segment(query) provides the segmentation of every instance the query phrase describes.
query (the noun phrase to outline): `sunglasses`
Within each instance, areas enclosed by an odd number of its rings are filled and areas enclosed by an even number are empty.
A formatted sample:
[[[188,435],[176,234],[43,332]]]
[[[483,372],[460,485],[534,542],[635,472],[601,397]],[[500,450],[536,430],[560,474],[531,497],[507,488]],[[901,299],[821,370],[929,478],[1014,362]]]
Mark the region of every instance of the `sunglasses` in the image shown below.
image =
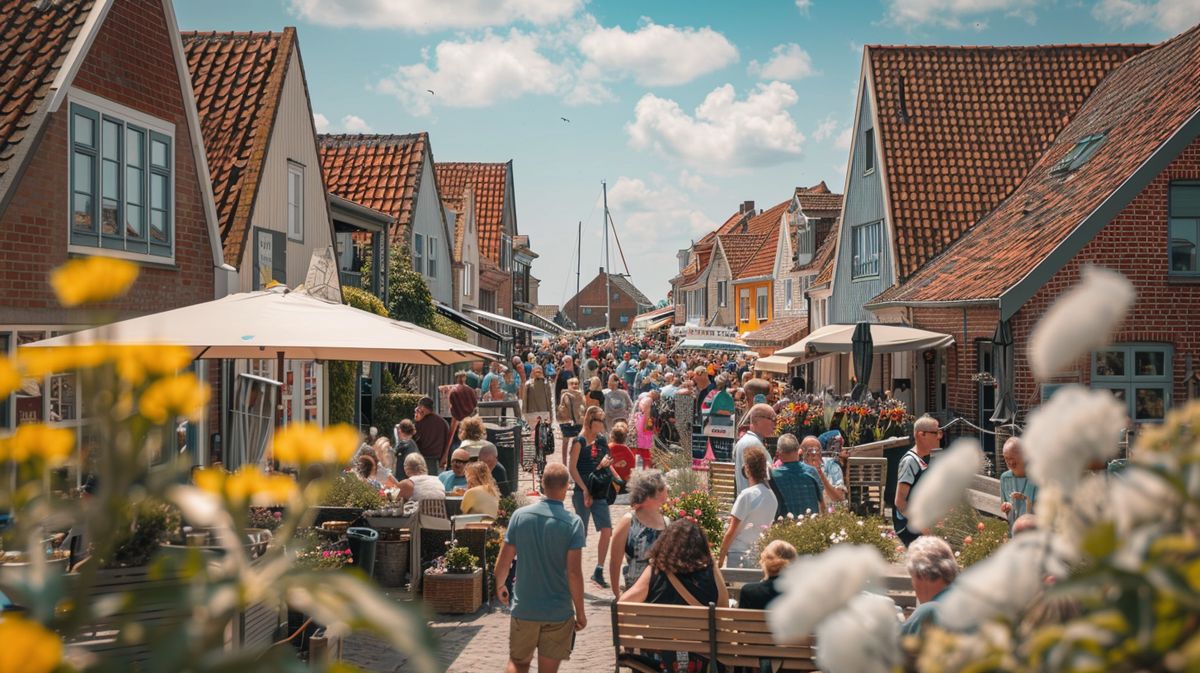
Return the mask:
[[[470,461],[459,459],[454,459],[450,462],[454,465],[464,465],[468,463]]]
[[[925,434],[932,434],[941,435],[943,434],[943,430],[939,429],[940,430],[930,431],[918,431],[918,434],[924,433]]]

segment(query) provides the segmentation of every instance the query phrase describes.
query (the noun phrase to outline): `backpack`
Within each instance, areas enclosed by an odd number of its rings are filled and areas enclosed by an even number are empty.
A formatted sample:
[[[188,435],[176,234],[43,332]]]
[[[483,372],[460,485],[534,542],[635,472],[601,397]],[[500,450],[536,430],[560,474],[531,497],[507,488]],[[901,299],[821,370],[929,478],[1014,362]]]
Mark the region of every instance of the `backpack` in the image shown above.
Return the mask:
[[[535,436],[535,447],[541,455],[548,455],[554,453],[555,447],[554,434],[551,426],[549,422],[543,422],[536,425]]]

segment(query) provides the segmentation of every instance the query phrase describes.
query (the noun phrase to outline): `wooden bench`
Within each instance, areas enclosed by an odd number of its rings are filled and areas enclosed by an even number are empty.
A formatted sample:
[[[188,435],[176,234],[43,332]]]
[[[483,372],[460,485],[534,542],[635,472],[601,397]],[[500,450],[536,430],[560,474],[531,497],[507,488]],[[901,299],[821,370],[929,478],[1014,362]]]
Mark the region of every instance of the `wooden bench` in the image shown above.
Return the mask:
[[[882,577],[881,584],[888,597],[907,612],[915,608],[917,604],[911,579],[901,566],[893,564],[890,568],[890,572]],[[735,600],[739,598],[742,587],[746,584],[760,581],[764,578],[762,571],[758,569],[732,568],[721,568],[721,573],[724,578],[729,596]]]
[[[627,603],[613,603],[611,608],[613,640],[616,654],[615,670],[619,673],[622,668],[641,673],[657,673],[658,669],[639,658],[637,654],[661,651],[686,652],[729,666],[744,666],[757,670],[762,660],[772,661],[772,670],[816,671],[812,639],[806,639],[797,644],[783,646],[775,643],[766,620],[766,611],[719,608],[711,604],[707,607]]]

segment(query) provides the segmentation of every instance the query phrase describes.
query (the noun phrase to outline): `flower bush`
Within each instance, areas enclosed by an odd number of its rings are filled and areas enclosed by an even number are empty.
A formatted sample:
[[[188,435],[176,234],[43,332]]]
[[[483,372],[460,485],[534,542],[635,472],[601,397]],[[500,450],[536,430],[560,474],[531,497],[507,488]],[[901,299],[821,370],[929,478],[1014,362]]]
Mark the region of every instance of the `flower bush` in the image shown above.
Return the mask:
[[[385,500],[378,490],[351,473],[342,473],[335,476],[320,503],[321,506],[359,508],[366,510],[378,509],[384,506]]]
[[[449,547],[445,555],[437,558],[433,566],[426,571],[427,574],[469,574],[479,567],[479,559],[466,547],[457,545],[457,540],[452,540],[447,543]]]
[[[797,517],[781,517],[765,531],[760,539],[756,552],[760,553],[765,546],[775,540],[783,540],[792,544],[800,555],[812,555],[819,554],[838,544],[860,544],[875,547],[888,562],[899,559],[898,541],[891,527],[882,517],[874,516],[861,517],[845,509],[835,509],[831,512]]]
[[[4,550],[25,550],[29,565],[5,567],[4,594],[28,610],[19,617],[7,614],[0,618],[1,669],[27,672],[127,670],[128,665],[110,654],[80,651],[65,663],[63,643],[99,629],[118,630],[120,641],[142,639],[155,668],[208,673],[233,670],[312,671],[287,649],[249,642],[230,649],[225,637],[250,604],[288,605],[337,631],[369,631],[406,656],[406,667],[422,673],[440,670],[429,631],[419,611],[386,598],[360,574],[313,571],[346,562],[345,550],[321,549],[313,557],[297,558],[296,531],[310,525],[332,479],[359,446],[358,432],[348,427],[321,428],[297,422],[275,436],[273,459],[298,470],[297,480],[251,468],[235,472],[191,471],[191,457],[170,451],[179,421],[199,418],[209,398],[208,387],[187,370],[196,354],[187,347],[166,345],[125,345],[81,342],[62,347],[21,347],[13,358],[0,357],[0,398],[9,396],[26,380],[51,375],[72,375],[83,402],[78,417],[88,421],[82,443],[75,429],[26,422],[0,442],[0,460],[5,478],[0,485],[0,509],[13,515],[3,535]],[[69,262],[51,280],[61,305],[85,307],[120,297],[137,279],[138,265],[108,258],[91,257]],[[172,584],[123,595],[121,604],[94,600],[106,567],[148,566],[148,581],[182,579],[187,590],[171,590]],[[44,540],[72,529],[88,530],[88,558],[68,580],[46,570],[44,550]],[[260,557],[247,549],[245,530],[251,518],[250,506],[285,505],[272,542]],[[219,563],[186,546],[182,553],[158,554],[163,540],[179,534],[182,523],[207,530],[223,551]],[[152,633],[141,620],[146,610],[165,609],[181,620],[156,625]],[[82,494],[65,490],[77,480],[84,485]],[[53,473],[68,475],[64,481],[49,478]]]
[[[966,568],[986,558],[1008,540],[1008,526],[1006,521],[990,517],[985,517],[968,504],[961,504],[951,509],[949,513],[931,529],[932,534],[945,539],[954,551],[961,567]]]
[[[819,435],[831,429],[839,429],[846,438],[846,445],[850,446],[895,437],[905,437],[911,435],[914,418],[901,401],[876,399],[869,402],[846,402],[836,401],[831,398],[812,395],[803,395],[782,403],[777,413],[776,434],[791,433],[801,438],[807,435]]]
[[[251,507],[246,526],[249,528],[259,528],[274,531],[282,524],[283,518],[282,512],[263,507]]]
[[[714,553],[719,550],[724,532],[725,523],[719,516],[720,506],[717,500],[707,492],[697,489],[677,497],[669,498],[662,508],[664,516],[671,520],[688,519],[698,524],[703,530],[711,548]]]

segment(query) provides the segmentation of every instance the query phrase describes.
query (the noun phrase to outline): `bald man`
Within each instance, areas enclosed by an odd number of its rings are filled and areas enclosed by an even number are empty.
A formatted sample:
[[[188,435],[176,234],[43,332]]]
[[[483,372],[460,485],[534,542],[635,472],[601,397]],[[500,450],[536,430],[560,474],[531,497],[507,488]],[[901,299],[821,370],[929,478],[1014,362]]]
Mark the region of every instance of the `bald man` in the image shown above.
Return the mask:
[[[765,450],[765,438],[773,436],[775,432],[776,416],[775,412],[771,406],[766,404],[755,404],[750,409],[747,415],[748,430],[736,443],[733,450],[734,471],[736,492],[739,493],[750,485],[743,473],[742,469],[744,453],[750,446],[759,446]]]

